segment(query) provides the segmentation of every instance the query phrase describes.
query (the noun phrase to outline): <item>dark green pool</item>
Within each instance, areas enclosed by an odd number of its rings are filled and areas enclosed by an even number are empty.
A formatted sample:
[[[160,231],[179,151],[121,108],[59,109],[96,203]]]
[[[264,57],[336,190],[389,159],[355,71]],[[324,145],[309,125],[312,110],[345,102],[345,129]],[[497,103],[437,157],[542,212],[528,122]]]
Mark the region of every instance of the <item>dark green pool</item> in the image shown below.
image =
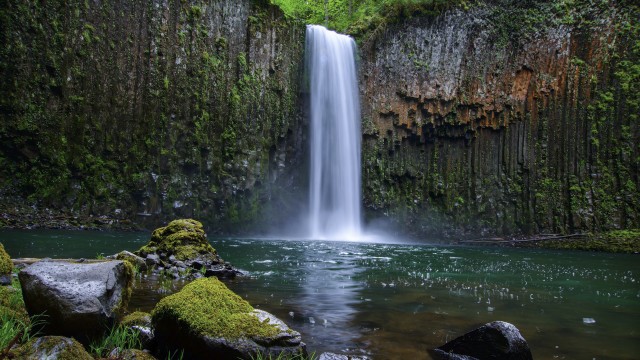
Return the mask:
[[[640,353],[640,258],[636,255],[625,255],[498,248],[448,247],[424,245],[351,243],[347,242],[237,239],[213,239],[212,244],[225,258],[250,276],[227,284],[256,307],[273,312],[302,334],[311,351],[363,352],[377,359],[429,359],[426,351],[489,321],[502,320],[515,324],[529,343],[535,359],[637,359]],[[148,240],[149,234],[126,233],[40,231],[0,231],[0,240],[12,257],[94,257],[98,254],[112,254],[122,249],[135,250]],[[146,310],[159,298],[179,287],[140,285],[131,306]]]

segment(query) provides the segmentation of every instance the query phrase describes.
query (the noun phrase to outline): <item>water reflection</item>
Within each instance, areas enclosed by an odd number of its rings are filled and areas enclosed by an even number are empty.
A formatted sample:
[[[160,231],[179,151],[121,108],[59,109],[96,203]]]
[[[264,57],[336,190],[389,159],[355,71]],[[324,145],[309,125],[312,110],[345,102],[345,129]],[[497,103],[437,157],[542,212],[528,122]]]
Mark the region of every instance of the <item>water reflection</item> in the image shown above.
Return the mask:
[[[358,273],[362,271],[355,261],[353,250],[346,246],[336,247],[333,243],[317,242],[309,242],[305,248],[304,255],[304,261],[301,265],[300,271],[304,274],[304,280],[303,292],[300,297],[294,300],[297,309],[304,321],[306,331],[314,337],[320,338],[335,337],[339,338],[342,345],[352,343],[357,335],[350,327],[356,313],[355,306],[362,301],[360,293],[363,288],[362,282],[354,280]],[[346,348],[337,350],[350,351]]]

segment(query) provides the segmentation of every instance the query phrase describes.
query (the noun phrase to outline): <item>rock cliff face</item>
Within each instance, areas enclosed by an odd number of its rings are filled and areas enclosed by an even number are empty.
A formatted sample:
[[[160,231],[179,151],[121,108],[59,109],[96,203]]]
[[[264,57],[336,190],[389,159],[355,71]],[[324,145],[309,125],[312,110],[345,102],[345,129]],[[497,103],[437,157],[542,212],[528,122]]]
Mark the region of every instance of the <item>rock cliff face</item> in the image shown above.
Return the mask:
[[[298,210],[292,201],[305,187],[305,104],[301,97],[304,25],[287,19],[265,0],[113,1],[36,1],[8,2],[0,7],[0,149],[0,198],[21,197],[32,203],[74,213],[129,218],[152,227],[178,217],[201,218],[211,233],[276,225]],[[387,217],[399,223],[403,231],[418,234],[509,234],[543,232],[565,232],[640,227],[639,145],[640,39],[638,6],[631,1],[558,0],[544,1],[493,0],[433,15],[388,20],[361,41],[361,88],[363,108],[363,193],[368,217]]]
[[[3,194],[25,196],[34,203],[77,213],[129,218],[151,225],[176,217],[197,217],[216,227],[211,230],[244,229],[257,219],[277,222],[276,215],[286,213],[286,197],[281,197],[277,189],[297,190],[296,174],[289,170],[299,163],[303,138],[298,98],[305,26],[285,19],[281,12],[266,1],[232,0],[200,1],[147,0],[143,1],[25,1],[5,3],[0,9],[2,48],[0,52],[0,181]],[[268,211],[272,204],[280,211]]]
[[[409,232],[438,235],[473,231],[473,236],[543,232],[573,232],[640,226],[638,165],[639,161],[638,90],[640,45],[637,7],[623,2],[580,2],[572,7],[558,7],[556,2],[516,2],[504,0],[476,6],[467,11],[450,10],[440,15],[407,19],[377,30],[376,34],[362,44],[361,85],[363,108],[363,189],[366,206],[374,216],[384,215],[396,220]]]

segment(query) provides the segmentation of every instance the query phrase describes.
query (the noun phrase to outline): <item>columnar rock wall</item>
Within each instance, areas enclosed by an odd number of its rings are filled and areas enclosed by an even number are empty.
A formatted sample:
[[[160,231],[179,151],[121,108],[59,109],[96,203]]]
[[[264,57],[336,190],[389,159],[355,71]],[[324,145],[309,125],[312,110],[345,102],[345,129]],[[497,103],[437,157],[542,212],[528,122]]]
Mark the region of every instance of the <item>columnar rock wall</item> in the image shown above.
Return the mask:
[[[2,47],[0,53],[0,185],[5,196],[18,195],[41,207],[51,207],[74,213],[127,218],[152,225],[177,217],[198,217],[217,230],[245,229],[258,219],[270,222],[287,211],[286,197],[299,186],[293,169],[299,168],[304,128],[298,102],[305,25],[285,19],[281,12],[266,1],[204,0],[177,1],[159,0],[131,1],[30,1],[7,2],[0,8]],[[269,211],[272,204],[280,211]]]
[[[399,223],[404,231],[434,235],[467,233],[473,237],[495,234],[578,232],[640,226],[640,209],[638,167],[640,157],[638,115],[638,65],[640,57],[638,8],[623,2],[605,2],[595,5],[584,1],[574,7],[556,7],[554,3],[509,2],[505,0],[472,7],[468,11],[450,10],[438,16],[404,19],[381,29],[362,44],[361,88],[363,103],[363,187],[365,203],[371,217],[385,216]]]

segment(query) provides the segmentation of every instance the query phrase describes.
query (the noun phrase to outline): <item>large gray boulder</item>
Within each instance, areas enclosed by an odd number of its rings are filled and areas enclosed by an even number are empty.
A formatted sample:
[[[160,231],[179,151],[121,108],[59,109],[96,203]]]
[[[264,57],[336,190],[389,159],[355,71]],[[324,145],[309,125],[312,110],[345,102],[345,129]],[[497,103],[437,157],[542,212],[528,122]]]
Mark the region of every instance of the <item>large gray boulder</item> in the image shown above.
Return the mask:
[[[499,360],[532,360],[532,355],[529,347],[526,341],[515,326],[509,323],[501,321],[495,321],[486,324],[441,346],[431,351],[433,358],[439,360],[482,360],[486,359]]]
[[[30,316],[45,314],[45,323],[41,334],[71,336],[85,343],[97,337],[114,324],[119,313],[125,309],[131,293],[133,274],[130,264],[122,261],[110,261],[97,263],[83,264],[52,261],[39,261],[23,269],[19,274],[25,305]]]

